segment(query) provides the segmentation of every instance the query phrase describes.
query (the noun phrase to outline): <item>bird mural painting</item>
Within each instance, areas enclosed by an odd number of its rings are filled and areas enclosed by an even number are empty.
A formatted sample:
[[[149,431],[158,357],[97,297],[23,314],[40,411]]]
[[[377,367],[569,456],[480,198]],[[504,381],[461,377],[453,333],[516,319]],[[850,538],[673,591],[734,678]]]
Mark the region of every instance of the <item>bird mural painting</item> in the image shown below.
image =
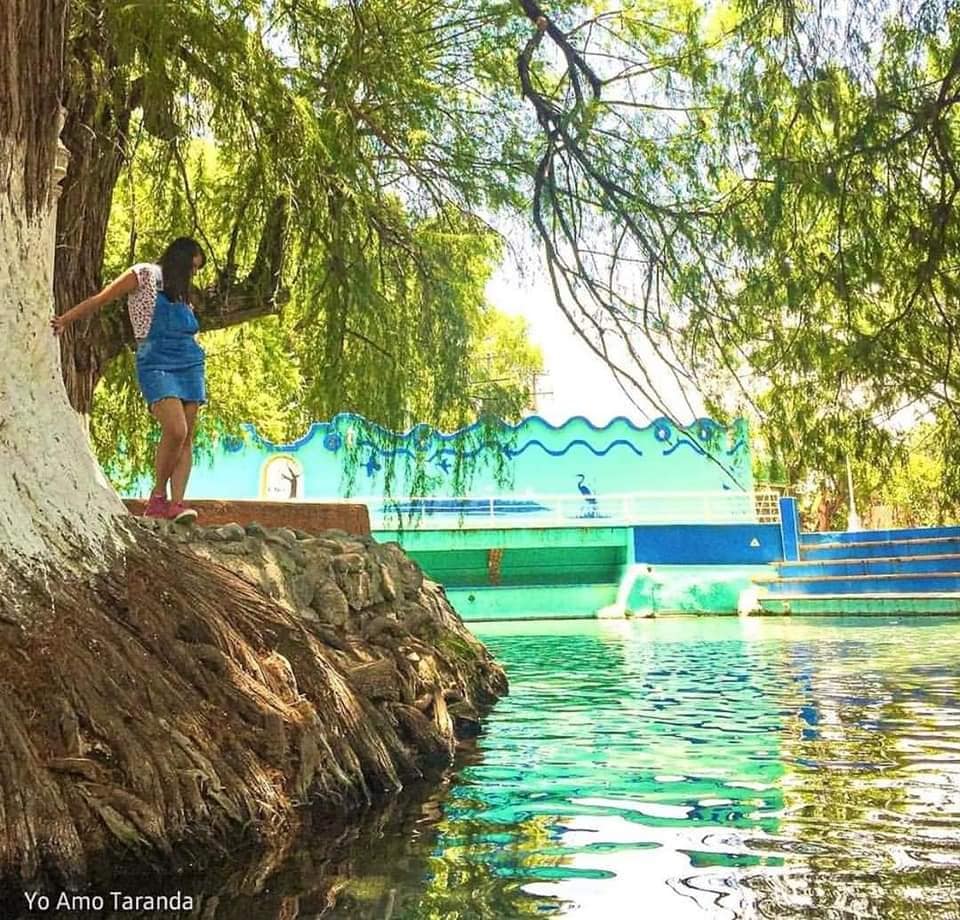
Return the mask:
[[[577,475],[578,481],[577,486],[579,491],[584,498],[586,505],[585,513],[580,516],[591,517],[596,516],[597,512],[597,499],[593,494],[591,490],[585,483],[585,475],[581,473]]]

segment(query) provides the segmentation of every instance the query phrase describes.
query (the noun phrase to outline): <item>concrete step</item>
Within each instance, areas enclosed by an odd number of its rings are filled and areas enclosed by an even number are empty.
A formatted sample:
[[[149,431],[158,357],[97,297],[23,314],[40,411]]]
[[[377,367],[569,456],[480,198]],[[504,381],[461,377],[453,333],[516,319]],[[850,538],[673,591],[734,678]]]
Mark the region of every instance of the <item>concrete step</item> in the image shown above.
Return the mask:
[[[843,594],[801,595],[774,595],[760,599],[761,612],[753,615],[837,616],[903,616],[960,615],[960,592],[940,593],[895,593],[851,595]]]
[[[943,536],[939,537],[892,541],[888,540],[860,541],[855,544],[844,542],[823,543],[800,546],[800,553],[802,561],[858,559],[960,554],[960,536]]]
[[[813,532],[801,533],[800,542],[802,547],[826,544],[855,544],[867,542],[896,542],[907,540],[953,537],[960,537],[960,526],[946,526],[942,527],[914,528],[899,528],[884,530],[842,531],[832,532]]]
[[[934,572],[960,572],[960,553],[937,554],[908,556],[887,556],[881,557],[832,560],[810,560],[780,563],[778,567],[779,578],[802,577],[846,577],[864,575],[910,574]]]
[[[960,570],[944,572],[908,573],[799,577],[780,578],[768,585],[771,595],[824,595],[885,594],[889,593],[906,594],[947,593],[960,592]]]

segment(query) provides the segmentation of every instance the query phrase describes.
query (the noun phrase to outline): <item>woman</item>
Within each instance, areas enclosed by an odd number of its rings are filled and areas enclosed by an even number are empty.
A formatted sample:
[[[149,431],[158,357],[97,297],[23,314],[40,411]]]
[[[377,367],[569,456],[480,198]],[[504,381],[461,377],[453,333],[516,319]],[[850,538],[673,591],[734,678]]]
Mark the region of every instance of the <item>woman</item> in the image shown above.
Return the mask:
[[[192,447],[196,416],[199,406],[205,402],[204,351],[195,339],[198,323],[189,301],[192,276],[205,264],[204,252],[195,240],[183,237],[174,240],[166,249],[158,264],[141,263],[134,266],[98,293],[51,320],[54,333],[59,334],[70,324],[93,313],[122,296],[127,295],[128,310],[137,344],[136,362],[138,382],[149,409],[160,424],[162,433],[156,456],[156,478],[144,515],[181,522],[197,518],[197,511],[182,504],[192,464]]]

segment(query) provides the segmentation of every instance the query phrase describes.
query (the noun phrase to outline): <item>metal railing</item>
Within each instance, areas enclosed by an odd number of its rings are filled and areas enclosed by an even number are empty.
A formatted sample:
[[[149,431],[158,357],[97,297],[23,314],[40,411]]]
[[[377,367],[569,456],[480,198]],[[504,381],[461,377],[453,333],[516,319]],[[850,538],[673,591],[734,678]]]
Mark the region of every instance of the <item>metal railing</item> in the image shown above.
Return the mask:
[[[656,523],[694,524],[701,523],[781,523],[778,496],[773,493],[714,492],[639,492],[597,495],[539,494],[484,496],[409,496],[405,497],[357,496],[343,501],[367,504],[373,529],[392,529],[399,524],[405,528],[424,529],[541,528],[563,526],[590,527],[617,526]]]
[[[754,503],[756,516],[758,523],[774,523],[779,524],[781,520],[780,504],[781,493],[775,490],[771,489],[754,492]]]

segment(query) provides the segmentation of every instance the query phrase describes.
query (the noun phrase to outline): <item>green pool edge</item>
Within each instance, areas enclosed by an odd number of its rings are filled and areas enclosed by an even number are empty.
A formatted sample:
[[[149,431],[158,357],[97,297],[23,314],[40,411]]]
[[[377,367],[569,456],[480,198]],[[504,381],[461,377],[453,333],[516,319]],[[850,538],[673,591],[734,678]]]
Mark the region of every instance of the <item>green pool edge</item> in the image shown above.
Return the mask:
[[[602,619],[601,610],[615,606],[619,585],[614,583],[577,585],[557,585],[445,588],[447,597],[466,622],[547,619]],[[672,617],[738,617],[737,601],[740,592],[751,585],[749,572],[726,578],[701,571],[684,573],[652,595],[645,595],[646,584],[641,580],[639,595],[632,593],[623,615],[627,618]],[[894,616],[899,617],[960,616],[960,594],[935,596],[884,596],[760,598],[760,609],[749,612],[751,617],[841,616]]]

